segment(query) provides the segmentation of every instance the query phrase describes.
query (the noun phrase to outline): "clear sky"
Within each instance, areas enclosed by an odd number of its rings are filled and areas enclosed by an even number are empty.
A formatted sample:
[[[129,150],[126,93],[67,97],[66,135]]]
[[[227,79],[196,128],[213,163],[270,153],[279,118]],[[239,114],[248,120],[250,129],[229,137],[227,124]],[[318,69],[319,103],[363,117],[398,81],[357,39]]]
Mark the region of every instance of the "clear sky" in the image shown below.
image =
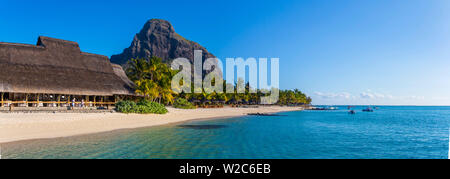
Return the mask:
[[[0,41],[36,44],[37,36],[42,35],[79,42],[83,51],[111,56],[119,53],[130,44],[135,33],[139,31],[147,20],[154,18],[166,19],[172,23],[179,34],[204,46],[212,53],[222,59],[229,57],[280,57],[280,86],[284,89],[298,88],[313,97],[314,104],[367,104],[450,105],[450,0],[299,0],[267,1],[261,0],[235,1],[231,0],[203,1],[189,0],[151,1],[94,1],[28,1],[0,0]]]

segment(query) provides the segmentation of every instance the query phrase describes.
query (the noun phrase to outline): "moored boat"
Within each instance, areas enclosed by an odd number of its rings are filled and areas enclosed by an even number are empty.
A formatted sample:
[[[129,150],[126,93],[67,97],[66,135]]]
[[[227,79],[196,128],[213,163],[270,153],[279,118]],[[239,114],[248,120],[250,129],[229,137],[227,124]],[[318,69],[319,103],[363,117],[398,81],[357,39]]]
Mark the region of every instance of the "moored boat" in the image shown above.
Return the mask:
[[[364,112],[373,112],[374,110],[370,107],[368,107],[362,110]]]

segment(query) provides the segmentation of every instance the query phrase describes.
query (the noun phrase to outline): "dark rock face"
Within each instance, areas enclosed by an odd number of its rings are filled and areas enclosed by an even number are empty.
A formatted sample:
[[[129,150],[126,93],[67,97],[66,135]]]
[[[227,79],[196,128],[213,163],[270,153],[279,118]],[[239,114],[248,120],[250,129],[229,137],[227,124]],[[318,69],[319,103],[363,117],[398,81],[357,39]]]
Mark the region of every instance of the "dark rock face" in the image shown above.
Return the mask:
[[[130,47],[126,48],[121,54],[111,56],[111,62],[122,65],[126,65],[127,61],[132,58],[150,58],[154,56],[162,58],[164,63],[170,63],[174,59],[181,57],[186,58],[193,62],[194,58],[194,50],[203,50],[203,60],[216,57],[210,53],[203,47],[197,43],[186,39],[176,33],[172,25],[168,21],[157,19],[151,19],[146,23],[141,31],[137,34],[136,34]]]

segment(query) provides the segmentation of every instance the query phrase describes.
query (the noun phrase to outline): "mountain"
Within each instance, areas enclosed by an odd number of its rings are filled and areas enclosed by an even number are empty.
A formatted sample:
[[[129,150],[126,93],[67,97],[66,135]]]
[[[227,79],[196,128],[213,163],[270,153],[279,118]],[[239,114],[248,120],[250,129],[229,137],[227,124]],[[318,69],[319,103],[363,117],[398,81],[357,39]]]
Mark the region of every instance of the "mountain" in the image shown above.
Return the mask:
[[[194,50],[203,50],[203,60],[210,58],[214,58],[215,56],[207,51],[206,49],[197,43],[186,39],[176,33],[172,25],[168,21],[159,19],[150,19],[144,26],[140,32],[136,34],[130,46],[124,50],[121,54],[111,56],[111,62],[124,66],[130,58],[150,58],[154,56],[162,58],[163,62],[170,63],[174,59],[181,57],[189,59],[193,62]]]

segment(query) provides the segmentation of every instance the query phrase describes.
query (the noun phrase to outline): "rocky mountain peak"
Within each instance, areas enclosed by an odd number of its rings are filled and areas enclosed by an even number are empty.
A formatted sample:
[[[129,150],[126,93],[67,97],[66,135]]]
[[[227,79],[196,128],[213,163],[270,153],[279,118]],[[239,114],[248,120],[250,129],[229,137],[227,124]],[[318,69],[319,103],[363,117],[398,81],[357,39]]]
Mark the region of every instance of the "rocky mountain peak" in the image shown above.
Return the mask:
[[[176,33],[171,23],[165,20],[157,19],[150,19],[144,26],[140,32],[136,34],[130,46],[124,50],[121,54],[111,56],[111,62],[125,66],[129,59],[134,58],[150,58],[154,56],[162,58],[163,62],[170,63],[174,59],[181,57],[186,58],[193,61],[194,50],[203,50],[203,60],[216,57],[210,53],[203,47],[197,43],[186,39]]]

